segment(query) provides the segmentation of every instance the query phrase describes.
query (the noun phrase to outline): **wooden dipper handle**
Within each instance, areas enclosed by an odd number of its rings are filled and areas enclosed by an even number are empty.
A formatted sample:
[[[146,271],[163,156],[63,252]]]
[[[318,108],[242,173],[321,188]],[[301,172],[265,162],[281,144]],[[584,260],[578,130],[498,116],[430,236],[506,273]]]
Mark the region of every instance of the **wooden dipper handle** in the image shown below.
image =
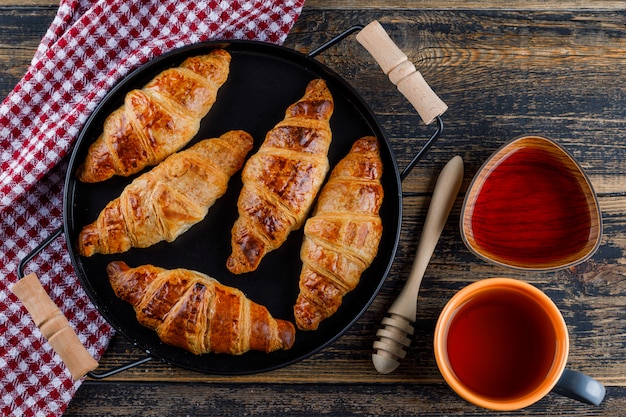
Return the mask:
[[[412,341],[406,336],[413,333],[412,323],[416,321],[417,307],[417,298],[422,279],[447,220],[461,186],[464,174],[463,159],[459,156],[454,156],[443,168],[437,179],[420,238],[414,261],[408,278],[401,292],[388,311],[388,316],[382,320],[383,327],[378,330],[377,335],[379,339],[372,344],[376,352],[372,354],[372,362],[379,373],[386,374],[393,372],[399,365],[398,359],[405,358],[407,348]]]
[[[378,21],[373,21],[360,31],[356,36],[357,41],[366,48],[374,58],[391,81],[415,108],[425,124],[429,124],[449,108],[434,92],[414,65],[392,40]]]
[[[55,351],[63,361],[70,372],[74,380],[78,380],[88,372],[97,368],[98,362],[93,358],[82,344],[66,318],[50,298],[42,286],[36,274],[30,273],[13,285],[11,289],[24,305],[28,311],[36,325]]]

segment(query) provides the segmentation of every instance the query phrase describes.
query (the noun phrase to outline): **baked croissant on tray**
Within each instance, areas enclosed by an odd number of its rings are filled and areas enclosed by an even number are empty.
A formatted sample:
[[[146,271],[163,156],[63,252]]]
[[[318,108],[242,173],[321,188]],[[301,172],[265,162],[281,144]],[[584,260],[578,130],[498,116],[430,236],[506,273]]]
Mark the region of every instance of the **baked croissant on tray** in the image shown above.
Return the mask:
[[[78,237],[78,252],[84,256],[90,256],[97,253],[106,254],[125,252],[132,247],[145,248],[164,240],[171,242],[205,217],[210,207],[226,192],[229,180],[233,174],[240,170],[247,154],[252,149],[253,139],[246,131],[228,131],[219,138],[202,140],[189,148],[172,155],[160,164],[149,171],[140,175],[124,188],[120,196],[107,204],[94,222],[84,227]]]
[[[227,267],[232,273],[239,274],[256,270],[263,257],[283,244],[290,232],[302,226],[329,169],[328,154],[332,136],[329,121],[334,109],[333,98],[324,81],[318,78],[308,84],[303,97],[286,109],[285,118],[269,131],[258,152],[247,161],[242,172],[243,187],[238,198],[238,217],[232,229],[231,240],[232,252],[227,261]]]
[[[303,264],[299,281],[300,292],[293,308],[297,327],[302,330],[316,330],[321,321],[333,315],[339,308],[345,295],[356,287],[364,270],[371,264],[377,253],[382,233],[382,224],[379,212],[384,195],[381,179],[383,168],[379,152],[379,143],[375,137],[364,137],[355,142],[347,156],[342,159],[333,170],[328,181],[321,190],[313,216],[307,220],[304,230],[304,238],[300,256]]]
[[[150,265],[131,268],[124,262],[112,262],[106,267],[111,285],[116,295],[133,306],[140,324],[156,331],[160,339],[165,343],[182,348],[194,354],[219,353],[239,355],[251,350],[266,352],[292,348],[295,338],[295,328],[291,322],[273,318],[265,307],[252,301],[237,289],[220,284],[217,280],[201,273],[185,269],[177,269],[169,270]]]
[[[104,123],[103,132],[89,148],[86,158],[79,168],[77,174],[79,181],[91,183],[103,181],[115,175],[128,176],[137,173],[146,167],[155,165],[171,154],[184,147],[198,132],[201,120],[209,111],[215,102],[219,88],[223,85],[228,77],[231,57],[227,50],[217,49],[205,55],[187,58],[179,67],[167,69],[159,74],[141,89],[132,90],[126,94],[123,105],[108,116]]]

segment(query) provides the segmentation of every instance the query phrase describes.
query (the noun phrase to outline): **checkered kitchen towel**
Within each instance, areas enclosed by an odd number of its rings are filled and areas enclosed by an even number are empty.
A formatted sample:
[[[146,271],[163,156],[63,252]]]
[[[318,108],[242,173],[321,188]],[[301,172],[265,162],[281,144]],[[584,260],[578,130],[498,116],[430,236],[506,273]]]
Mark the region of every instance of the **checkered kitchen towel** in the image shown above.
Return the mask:
[[[211,1],[135,0],[61,0],[58,12],[42,41],[25,76],[0,106],[0,416],[57,416],[63,413],[80,383],[73,381],[68,371],[35,326],[25,309],[9,289],[18,280],[16,271],[19,261],[47,236],[62,224],[62,194],[68,154],[82,125],[106,93],[116,82],[138,66],[167,51],[187,44],[214,39],[252,39],[281,44],[301,12],[304,0],[215,0]],[[50,296],[66,316],[82,342],[96,359],[100,359],[114,332],[98,314],[79,285],[68,256],[63,238],[59,238],[26,266],[29,272],[35,272]]]

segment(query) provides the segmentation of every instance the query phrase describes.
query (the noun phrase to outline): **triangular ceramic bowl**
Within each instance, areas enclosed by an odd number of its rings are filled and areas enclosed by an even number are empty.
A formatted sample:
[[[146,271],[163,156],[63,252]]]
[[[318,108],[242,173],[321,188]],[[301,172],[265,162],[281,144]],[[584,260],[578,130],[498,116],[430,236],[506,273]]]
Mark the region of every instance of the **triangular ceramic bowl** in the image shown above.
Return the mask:
[[[602,231],[602,221],[597,197],[589,180],[578,162],[563,148],[552,140],[537,136],[524,136],[513,140],[499,149],[483,164],[471,183],[463,204],[461,216],[461,235],[466,246],[478,257],[497,264],[519,269],[532,270],[556,270],[575,265],[588,259],[597,249],[600,243]]]

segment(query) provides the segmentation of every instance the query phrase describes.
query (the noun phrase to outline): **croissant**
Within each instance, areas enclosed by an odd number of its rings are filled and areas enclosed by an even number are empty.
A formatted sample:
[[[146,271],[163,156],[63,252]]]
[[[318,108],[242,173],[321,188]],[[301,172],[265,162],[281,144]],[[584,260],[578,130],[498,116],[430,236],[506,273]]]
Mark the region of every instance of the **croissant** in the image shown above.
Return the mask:
[[[307,215],[329,169],[328,154],[332,136],[329,121],[334,109],[334,101],[324,81],[318,78],[308,84],[303,97],[286,109],[285,118],[269,131],[258,152],[247,161],[242,172],[243,187],[238,198],[238,217],[231,231],[232,252],[227,261],[227,267],[232,273],[239,274],[256,270],[262,258],[269,252],[281,246],[290,232],[301,227]]]
[[[213,278],[198,272],[184,269],[169,270],[150,265],[131,268],[124,262],[112,262],[106,267],[111,285],[116,295],[133,306],[140,324],[156,331],[159,337],[164,343],[179,347],[195,354],[214,353],[225,353],[237,355],[253,350],[267,352],[291,348],[295,339],[295,328],[291,322],[273,318],[265,307],[250,300],[238,289],[223,285]]]
[[[96,221],[84,227],[78,236],[78,252],[84,256],[90,256],[96,253],[107,254],[124,252],[133,247],[144,248],[164,240],[170,242],[204,218],[215,201],[225,193],[230,177],[242,167],[246,156],[252,147],[253,139],[249,134],[243,131],[231,131],[224,134],[219,138],[203,140],[189,148],[172,155],[156,167],[134,179],[122,192],[120,196],[108,203],[99,215]]]
[[[188,58],[178,67],[168,69],[160,73],[143,88],[130,91],[125,97],[123,105],[108,116],[104,123],[103,132],[89,148],[85,159],[76,173],[80,181],[91,183],[103,181],[115,175],[128,176],[138,172],[147,166],[155,165],[187,144],[198,132],[201,119],[208,113],[215,101],[218,90],[225,82],[228,76],[231,56],[226,50],[216,49],[205,55]]]
[[[299,281],[300,292],[295,303],[294,312],[297,327],[302,330],[316,330],[321,321],[333,315],[341,305],[344,295],[353,290],[359,282],[362,272],[369,267],[376,255],[382,234],[382,224],[379,212],[384,194],[380,180],[383,168],[377,139],[373,137],[365,137],[356,141],[347,155],[333,170],[326,185],[321,190],[313,216],[306,221],[300,256],[303,264]]]

